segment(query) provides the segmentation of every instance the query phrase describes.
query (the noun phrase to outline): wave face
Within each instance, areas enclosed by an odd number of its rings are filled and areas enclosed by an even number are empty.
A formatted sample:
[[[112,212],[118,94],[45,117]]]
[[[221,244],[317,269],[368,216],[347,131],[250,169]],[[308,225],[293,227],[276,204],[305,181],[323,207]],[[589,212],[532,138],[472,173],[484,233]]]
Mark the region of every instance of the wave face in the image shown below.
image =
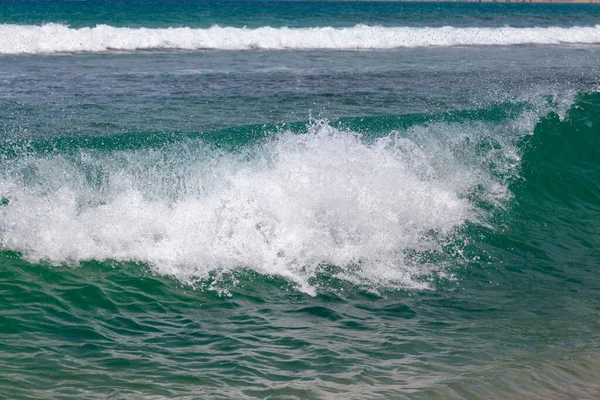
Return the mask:
[[[535,44],[600,44],[600,24],[593,27],[566,27],[522,28],[504,27],[500,28],[454,27],[387,27],[360,25],[346,28],[321,27],[315,28],[285,28],[262,27],[253,29],[215,26],[203,29],[185,28],[129,28],[100,25],[75,29],[57,23],[51,23],[40,26],[0,24],[0,54],[27,54],[73,52],[96,52],[165,49],[198,50],[206,49],[219,50],[243,50],[326,49],[351,50],[356,49],[383,49],[450,46],[472,46]]]

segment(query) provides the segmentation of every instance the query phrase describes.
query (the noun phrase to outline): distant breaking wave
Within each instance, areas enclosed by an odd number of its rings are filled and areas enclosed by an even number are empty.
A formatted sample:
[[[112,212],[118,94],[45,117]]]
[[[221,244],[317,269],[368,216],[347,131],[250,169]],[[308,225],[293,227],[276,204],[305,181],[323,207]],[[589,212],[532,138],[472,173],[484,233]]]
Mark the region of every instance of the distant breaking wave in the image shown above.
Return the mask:
[[[541,27],[523,28],[503,27],[499,28],[453,27],[387,27],[360,25],[344,28],[323,27],[309,28],[283,28],[263,27],[254,29],[216,26],[208,28],[163,28],[159,29],[114,27],[105,25],[75,29],[60,24],[51,23],[40,26],[0,24],[0,54],[25,54],[71,52],[92,52],[164,49],[199,50],[205,49],[222,50],[241,50],[260,49],[269,50],[292,49],[384,49],[440,46],[546,44],[600,44],[600,24],[593,27]]]

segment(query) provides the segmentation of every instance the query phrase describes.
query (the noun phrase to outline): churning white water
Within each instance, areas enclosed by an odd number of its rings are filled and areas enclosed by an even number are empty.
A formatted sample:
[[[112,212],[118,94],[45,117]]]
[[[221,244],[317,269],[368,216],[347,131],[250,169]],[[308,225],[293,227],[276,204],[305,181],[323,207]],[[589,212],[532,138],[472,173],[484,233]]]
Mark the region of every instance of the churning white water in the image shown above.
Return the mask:
[[[435,251],[445,239],[468,220],[479,221],[482,214],[469,196],[476,192],[480,198],[494,205],[511,196],[502,177],[512,173],[520,158],[515,150],[497,131],[483,124],[433,124],[365,141],[356,133],[336,129],[322,121],[310,124],[308,134],[278,133],[263,143],[246,146],[232,152],[215,150],[198,139],[186,140],[157,149],[119,150],[101,149],[43,155],[32,154],[3,162],[0,191],[5,203],[0,208],[0,247],[18,251],[30,262],[73,263],[88,260],[140,261],[149,264],[157,272],[188,280],[206,277],[210,272],[250,268],[259,273],[283,276],[311,294],[314,290],[309,282],[323,264],[343,267],[338,277],[355,282],[367,282],[379,286],[426,287],[418,277],[430,272],[435,266],[406,261],[406,251]],[[494,146],[481,146],[492,139]]]
[[[235,50],[266,49],[270,50],[293,49],[384,49],[439,46],[545,44],[600,44],[600,25],[589,27],[532,27],[526,28],[504,27],[388,27],[361,25],[343,28],[325,27],[299,28],[276,27],[244,28],[215,26],[208,28],[130,28],[99,25],[94,27],[74,28],[60,24],[50,23],[42,25],[24,25],[0,24],[0,54],[75,52],[98,52],[114,50],[122,51],[160,49],[198,50],[202,49]]]

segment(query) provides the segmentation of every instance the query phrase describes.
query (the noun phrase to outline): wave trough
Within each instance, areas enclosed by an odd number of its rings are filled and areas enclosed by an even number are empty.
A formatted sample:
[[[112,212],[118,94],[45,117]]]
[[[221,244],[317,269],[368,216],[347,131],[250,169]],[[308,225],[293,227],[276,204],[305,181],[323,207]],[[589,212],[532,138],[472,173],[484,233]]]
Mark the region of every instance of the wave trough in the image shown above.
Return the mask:
[[[62,24],[51,23],[40,26],[4,24],[0,25],[0,54],[30,54],[47,53],[125,51],[163,49],[198,50],[234,50],[335,49],[343,50],[364,49],[384,49],[443,46],[546,44],[600,44],[600,25],[589,27],[542,27],[523,28],[503,27],[499,28],[457,27],[387,27],[360,25],[344,28],[323,27],[305,28],[286,28],[262,27],[256,29],[214,26],[209,28],[131,28],[103,25],[74,29]]]

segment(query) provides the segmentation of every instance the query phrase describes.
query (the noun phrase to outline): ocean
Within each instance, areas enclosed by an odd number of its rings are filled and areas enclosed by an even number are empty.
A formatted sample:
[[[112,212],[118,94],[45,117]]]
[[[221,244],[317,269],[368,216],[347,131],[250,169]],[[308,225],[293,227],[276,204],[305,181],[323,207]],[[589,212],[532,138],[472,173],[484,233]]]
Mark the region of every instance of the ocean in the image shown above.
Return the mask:
[[[5,399],[598,399],[600,390],[600,5],[364,2],[359,1],[26,0],[0,2],[0,398]]]

